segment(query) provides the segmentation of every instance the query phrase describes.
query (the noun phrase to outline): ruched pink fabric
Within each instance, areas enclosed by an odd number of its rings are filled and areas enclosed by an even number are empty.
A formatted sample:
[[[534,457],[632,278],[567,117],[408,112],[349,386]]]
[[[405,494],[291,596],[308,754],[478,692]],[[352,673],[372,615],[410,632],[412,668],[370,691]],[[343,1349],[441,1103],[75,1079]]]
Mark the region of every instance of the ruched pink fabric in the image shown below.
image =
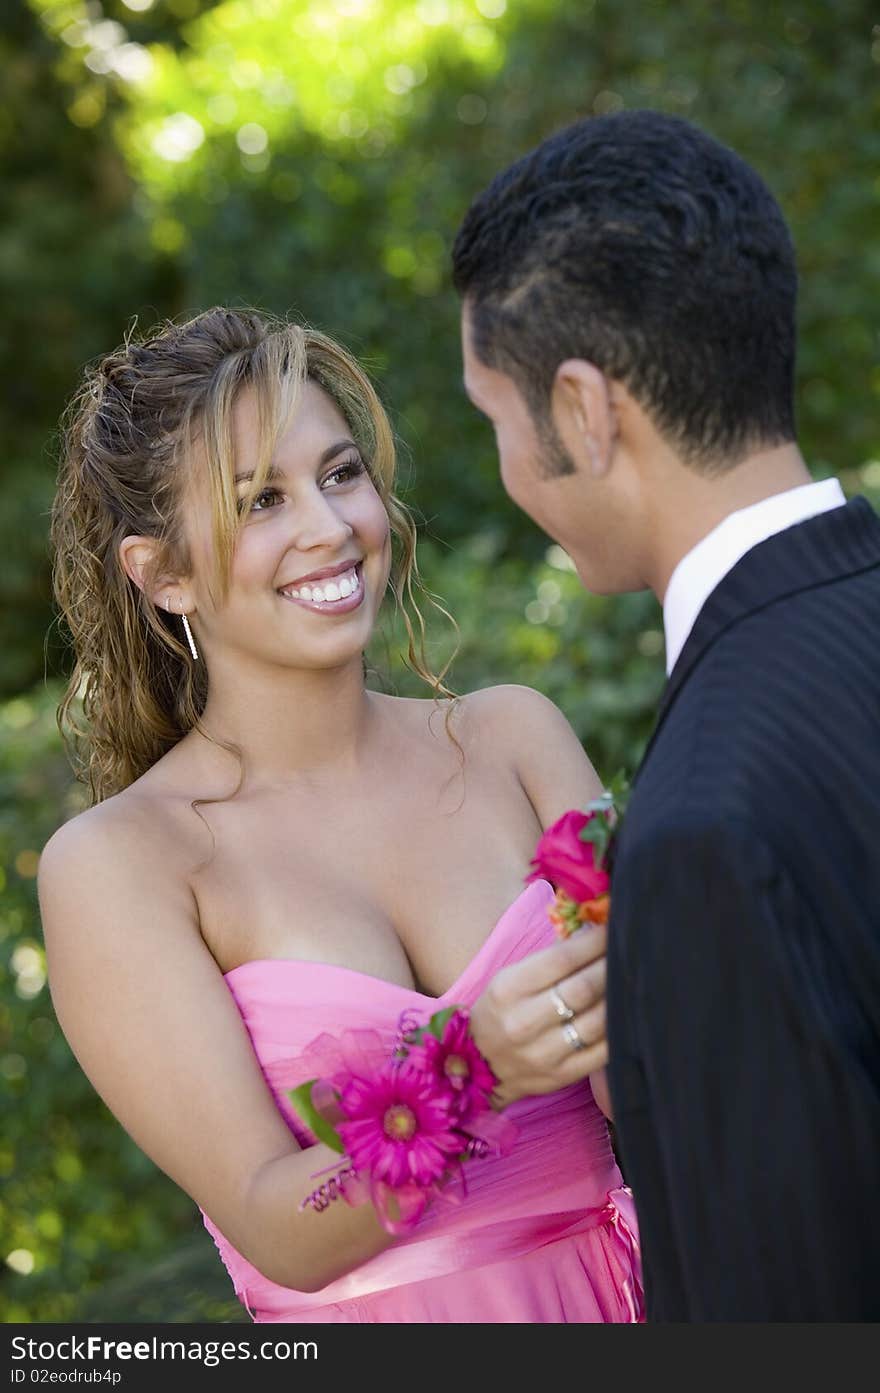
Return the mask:
[[[644,1313],[634,1208],[612,1153],[606,1122],[585,1083],[549,1095],[521,1100],[507,1111],[519,1131],[510,1153],[466,1164],[466,1190],[459,1204],[436,1203],[413,1230],[374,1258],[316,1293],[299,1292],[270,1282],[225,1240],[208,1217],[204,1216],[239,1297],[256,1322],[584,1323],[641,1321]],[[402,1010],[416,1011],[423,1020],[445,1004],[471,1005],[497,970],[555,941],[546,915],[553,891],[544,881],[530,884],[504,914],[472,962],[439,1001],[405,987],[338,966],[297,960],[258,960],[238,967],[225,976],[278,1106],[302,1146],[315,1141],[295,1116],[286,1093],[306,1077],[296,1058],[318,1034],[364,1026],[387,1034],[391,1043]]]

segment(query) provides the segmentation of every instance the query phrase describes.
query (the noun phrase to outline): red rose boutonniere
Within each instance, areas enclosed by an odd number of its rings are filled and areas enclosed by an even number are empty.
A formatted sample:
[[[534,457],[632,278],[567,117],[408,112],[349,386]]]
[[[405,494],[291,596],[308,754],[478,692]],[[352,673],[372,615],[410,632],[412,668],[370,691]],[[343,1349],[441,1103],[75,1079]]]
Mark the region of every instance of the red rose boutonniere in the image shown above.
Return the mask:
[[[587,922],[606,924],[610,907],[610,879],[608,854],[612,836],[618,832],[631,788],[624,774],[618,773],[600,797],[589,803],[585,810],[570,810],[545,831],[536,848],[527,883],[540,879],[547,879],[556,888],[556,897],[549,916],[559,937],[564,938]]]

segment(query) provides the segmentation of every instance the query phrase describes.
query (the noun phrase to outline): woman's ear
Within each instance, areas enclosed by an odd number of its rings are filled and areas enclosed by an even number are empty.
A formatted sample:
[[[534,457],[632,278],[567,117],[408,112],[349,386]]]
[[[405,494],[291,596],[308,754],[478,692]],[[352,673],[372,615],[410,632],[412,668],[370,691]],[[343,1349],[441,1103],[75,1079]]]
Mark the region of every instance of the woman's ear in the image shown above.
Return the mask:
[[[158,555],[158,541],[154,538],[137,535],[129,535],[123,539],[119,546],[119,558],[124,571],[139,589],[145,591],[151,579],[151,573]]]
[[[555,377],[551,397],[551,408],[555,426],[564,444],[581,470],[595,477],[601,477],[609,471],[617,431],[615,410],[611,397],[609,381],[595,365],[583,359],[568,359],[559,364]]]
[[[147,594],[157,608],[170,609],[178,613],[189,607],[185,599],[182,579],[166,573],[156,574],[157,563],[160,557],[161,543],[153,536],[131,535],[124,538],[119,546],[120,562],[125,572],[137,587]]]

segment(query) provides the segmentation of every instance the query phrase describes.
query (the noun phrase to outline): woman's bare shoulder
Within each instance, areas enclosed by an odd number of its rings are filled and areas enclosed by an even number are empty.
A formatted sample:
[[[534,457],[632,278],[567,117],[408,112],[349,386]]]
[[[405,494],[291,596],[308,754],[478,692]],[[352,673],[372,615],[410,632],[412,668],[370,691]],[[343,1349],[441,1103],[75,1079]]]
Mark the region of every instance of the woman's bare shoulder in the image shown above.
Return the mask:
[[[379,699],[393,716],[396,729],[405,728],[418,735],[438,736],[452,733],[468,754],[484,754],[503,759],[521,748],[524,738],[539,745],[547,738],[575,739],[566,718],[551,700],[533,688],[516,684],[497,684],[449,698],[410,698],[382,695]]]
[[[546,719],[554,713],[558,718],[559,710],[550,699],[535,689],[524,685],[512,683],[501,683],[477,689],[460,697],[458,703],[463,711],[471,713],[474,719],[494,719],[501,715],[521,717],[528,716],[532,719]]]
[[[86,903],[114,890],[127,890],[134,894],[148,886],[153,896],[165,893],[187,901],[190,894],[190,873],[205,850],[183,812],[188,803],[160,780],[145,776],[123,790],[77,814],[60,825],[45,844],[39,859],[37,882],[41,905]]]
[[[463,700],[463,713],[479,745],[489,756],[514,770],[543,826],[547,826],[569,808],[582,806],[601,792],[602,785],[575,731],[565,715],[553,701],[535,689],[515,684],[504,684],[473,692]]]
[[[499,751],[509,746],[514,749],[521,748],[524,739],[540,740],[550,734],[572,730],[566,719],[554,702],[535,689],[523,685],[508,683],[477,689],[457,699],[455,718],[462,731],[479,736],[481,744],[488,741]]]
[[[76,814],[60,825],[45,845],[40,859],[55,859],[93,847],[125,849],[130,845],[141,845],[145,836],[147,848],[154,843],[170,844],[173,840],[169,833],[166,817],[169,799],[162,797],[156,788],[142,779],[127,788]]]

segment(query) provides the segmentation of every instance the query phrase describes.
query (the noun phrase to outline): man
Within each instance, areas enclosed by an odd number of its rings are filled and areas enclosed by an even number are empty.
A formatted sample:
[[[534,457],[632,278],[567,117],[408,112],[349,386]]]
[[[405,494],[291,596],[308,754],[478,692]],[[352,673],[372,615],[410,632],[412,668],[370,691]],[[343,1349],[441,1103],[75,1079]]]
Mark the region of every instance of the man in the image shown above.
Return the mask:
[[[651,588],[663,604],[669,680],[617,845],[608,951],[608,1037],[616,1135],[641,1224],[649,1319],[657,1321],[866,1321],[880,1319],[880,520],[863,497],[847,502],[836,479],[814,483],[796,445],[793,409],[796,277],[792,245],[780,210],[760,178],[736,155],[688,123],[648,110],[584,120],[556,134],[495,179],[471,206],[454,244],[454,274],[462,298],[466,390],[495,426],[502,479],[511,497],[569,552],[586,587],[601,594]]]

